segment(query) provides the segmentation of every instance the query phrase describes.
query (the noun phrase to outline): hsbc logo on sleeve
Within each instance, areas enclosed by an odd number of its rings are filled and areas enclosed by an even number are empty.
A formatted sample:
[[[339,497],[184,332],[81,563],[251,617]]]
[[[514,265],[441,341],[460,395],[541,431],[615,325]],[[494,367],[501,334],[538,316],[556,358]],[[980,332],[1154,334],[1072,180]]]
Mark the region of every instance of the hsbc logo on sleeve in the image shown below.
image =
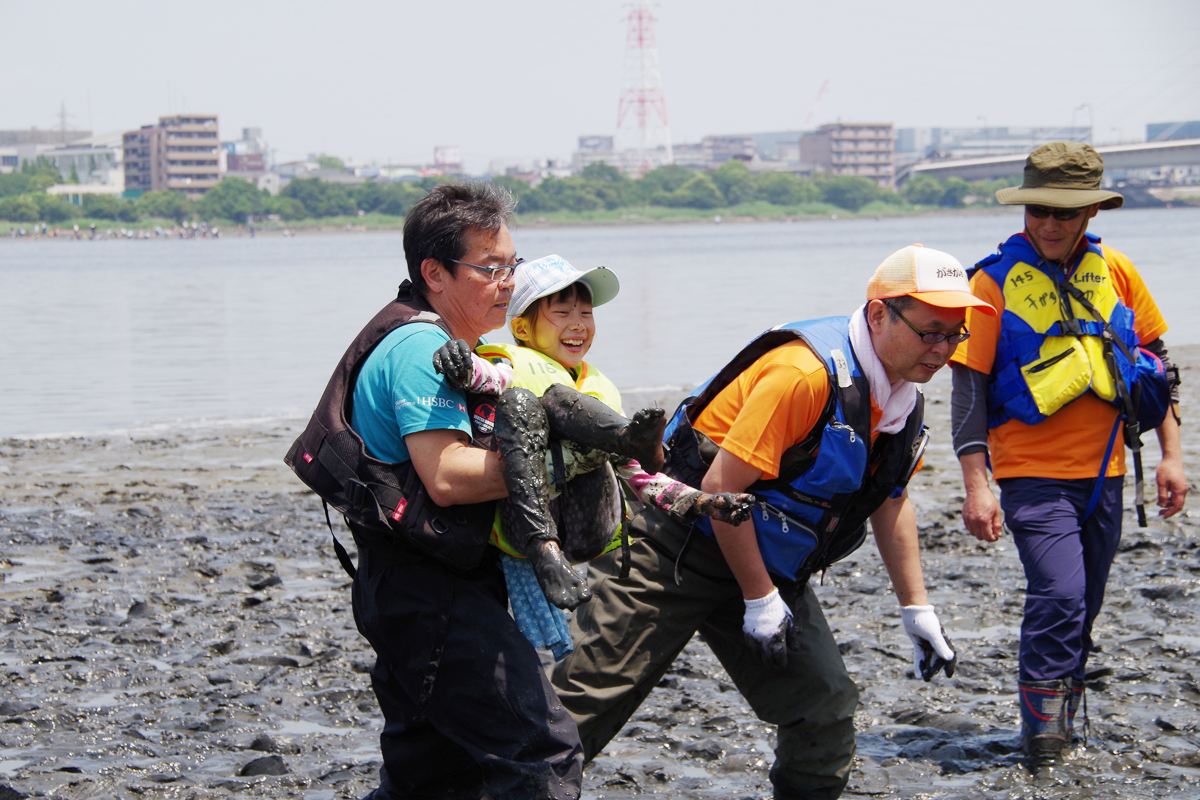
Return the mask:
[[[460,408],[465,412],[465,408],[458,400],[433,396],[427,396],[425,397],[418,397],[415,401],[416,405],[434,408],[450,408],[448,409]]]

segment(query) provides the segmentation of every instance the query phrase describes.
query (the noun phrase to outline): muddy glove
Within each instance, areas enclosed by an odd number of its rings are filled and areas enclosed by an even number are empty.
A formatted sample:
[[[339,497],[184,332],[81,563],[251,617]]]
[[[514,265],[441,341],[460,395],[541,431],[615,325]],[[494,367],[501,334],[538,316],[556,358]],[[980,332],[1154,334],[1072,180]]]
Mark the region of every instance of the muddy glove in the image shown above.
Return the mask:
[[[447,342],[436,351],[433,356],[433,365],[436,372],[445,376],[448,382],[452,387],[461,391],[467,389],[471,384],[474,376],[473,363],[473,350],[465,340],[455,339]]]
[[[454,339],[441,346],[433,355],[433,365],[436,372],[445,376],[448,384],[456,390],[499,396],[512,382],[512,367],[506,363],[495,364],[475,354],[467,342],[461,339]]]
[[[744,601],[746,607],[743,625],[745,640],[752,651],[757,654],[768,667],[780,668],[786,665],[787,652],[799,650],[799,643],[793,623],[792,611],[783,600],[777,588],[773,588],[770,594],[760,599]]]
[[[930,682],[933,676],[940,670],[944,670],[946,677],[952,677],[956,668],[957,655],[938,619],[932,605],[902,606],[901,611],[904,628],[914,645],[914,675],[920,675],[925,682]]]
[[[701,492],[693,503],[691,510],[694,514],[706,516],[736,526],[749,520],[754,506],[755,499],[754,495],[745,493],[717,493],[713,494]]]

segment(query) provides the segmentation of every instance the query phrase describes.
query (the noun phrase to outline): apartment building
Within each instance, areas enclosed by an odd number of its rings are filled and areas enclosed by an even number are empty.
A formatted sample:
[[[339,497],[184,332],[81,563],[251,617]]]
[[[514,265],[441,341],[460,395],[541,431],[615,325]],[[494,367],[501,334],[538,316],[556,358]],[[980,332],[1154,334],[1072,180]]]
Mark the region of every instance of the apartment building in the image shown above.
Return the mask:
[[[838,175],[849,175],[867,178],[881,187],[894,188],[894,154],[893,127],[891,123],[832,123],[820,126],[816,132],[803,135],[800,140],[800,161],[814,165],[815,169]]]
[[[123,139],[126,190],[154,191],[167,190],[179,191],[192,198],[199,197],[220,181],[218,120],[216,115],[181,114],[160,117],[157,125],[150,125],[125,133]]]
[[[749,135],[709,135],[702,138],[701,145],[705,159],[705,166],[709,169],[715,169],[730,160],[736,159],[746,161],[750,161],[756,153],[754,138]]]

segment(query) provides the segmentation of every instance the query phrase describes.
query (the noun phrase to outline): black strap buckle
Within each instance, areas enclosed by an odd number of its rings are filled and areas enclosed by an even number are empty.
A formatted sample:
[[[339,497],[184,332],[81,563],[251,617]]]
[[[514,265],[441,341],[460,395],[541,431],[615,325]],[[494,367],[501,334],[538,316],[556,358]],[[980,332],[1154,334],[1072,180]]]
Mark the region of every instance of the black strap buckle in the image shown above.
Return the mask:
[[[1083,335],[1083,328],[1080,320],[1076,318],[1070,318],[1065,320],[1060,321],[1060,327],[1065,335],[1079,336]]]
[[[365,484],[355,479],[351,479],[346,482],[344,489],[348,503],[353,507],[361,508],[365,507],[368,496],[372,497],[372,504],[374,500]]]

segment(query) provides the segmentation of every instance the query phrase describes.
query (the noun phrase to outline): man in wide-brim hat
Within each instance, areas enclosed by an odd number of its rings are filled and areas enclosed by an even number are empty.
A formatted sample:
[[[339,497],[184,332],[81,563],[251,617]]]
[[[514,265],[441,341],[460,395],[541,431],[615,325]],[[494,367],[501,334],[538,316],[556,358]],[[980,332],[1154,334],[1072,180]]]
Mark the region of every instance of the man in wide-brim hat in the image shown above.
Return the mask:
[[[1121,208],[1124,200],[1121,194],[1101,188],[1104,161],[1090,145],[1074,142],[1053,142],[1037,148],[1027,158],[1022,186],[997,190],[996,197],[998,202],[1005,205],[1036,205],[1057,208],[1075,208],[1096,204],[1101,209]]]
[[[1070,742],[1083,690],[1093,626],[1121,533],[1124,453],[1116,434],[1136,412],[1125,402],[1139,383],[1149,396],[1150,379],[1138,370],[1138,345],[1162,361],[1166,378],[1159,383],[1163,417],[1146,424],[1156,429],[1163,453],[1157,472],[1157,500],[1162,518],[1181,511],[1189,488],[1183,471],[1178,429],[1178,380],[1160,337],[1168,328],[1140,275],[1129,259],[1086,230],[1100,209],[1120,208],[1122,195],[1102,188],[1103,160],[1090,145],[1072,142],[1053,142],[1035,149],[1027,159],[1022,186],[996,192],[1000,204],[1025,206],[1024,228],[977,265],[971,281],[972,292],[1002,312],[994,318],[967,310],[966,325],[972,335],[953,355],[953,432],[967,490],[962,513],[968,531],[981,541],[997,541],[1007,524],[1020,553],[1028,582],[1019,653],[1019,696],[1024,746],[1032,768],[1057,759]],[[987,459],[1002,493],[999,504],[988,483]],[[1129,430],[1125,437],[1132,447],[1138,434]]]

